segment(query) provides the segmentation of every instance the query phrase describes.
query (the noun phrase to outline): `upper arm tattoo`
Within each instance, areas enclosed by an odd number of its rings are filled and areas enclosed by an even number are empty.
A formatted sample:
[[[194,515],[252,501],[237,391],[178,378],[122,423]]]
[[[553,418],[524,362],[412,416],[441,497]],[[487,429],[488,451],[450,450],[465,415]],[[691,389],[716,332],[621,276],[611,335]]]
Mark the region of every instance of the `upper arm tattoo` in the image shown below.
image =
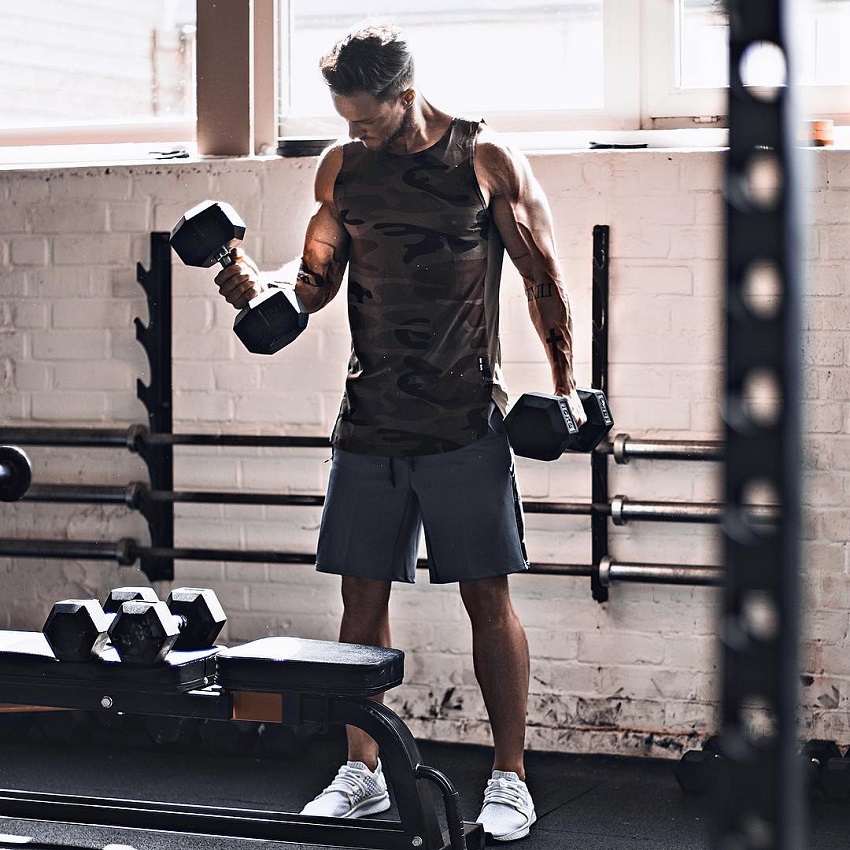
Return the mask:
[[[305,285],[317,288],[322,288],[326,286],[326,282],[325,277],[309,268],[306,263],[302,261],[300,268],[297,275],[297,280]]]

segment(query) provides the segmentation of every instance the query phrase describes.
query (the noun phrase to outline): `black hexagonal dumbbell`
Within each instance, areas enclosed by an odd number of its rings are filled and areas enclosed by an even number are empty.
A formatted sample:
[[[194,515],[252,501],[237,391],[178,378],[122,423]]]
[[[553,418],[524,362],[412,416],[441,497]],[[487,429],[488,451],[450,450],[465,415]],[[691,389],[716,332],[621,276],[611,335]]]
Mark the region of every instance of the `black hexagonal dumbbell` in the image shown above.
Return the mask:
[[[241,244],[246,230],[244,223],[232,206],[223,202],[205,201],[187,211],[170,233],[170,245],[186,265],[207,268],[219,263],[225,268],[233,263],[231,250]],[[273,354],[293,341],[307,327],[308,315],[291,287],[271,287],[249,302],[248,306],[239,312],[232,328],[249,352],[260,354]]]
[[[42,631],[54,655],[61,661],[83,662],[98,654],[108,644],[108,630],[118,610],[123,603],[130,600],[153,602],[159,597],[151,587],[120,587],[112,590],[102,606],[95,599],[70,599],[55,603],[45,622]]]
[[[514,452],[520,456],[549,461],[556,459],[566,452],[591,452],[613,426],[613,418],[603,390],[578,388],[578,393],[587,416],[587,422],[579,428],[570,411],[566,399],[561,396],[539,393],[526,393],[519,398],[505,418],[504,426]]]
[[[186,587],[173,590],[165,602],[128,601],[123,604],[109,628],[109,638],[123,662],[134,665],[148,666],[160,663],[173,648],[186,650],[211,648],[226,622],[226,616],[214,592],[208,589]]]
[[[713,736],[708,739],[700,750],[695,749],[686,751],[677,764],[674,773],[676,779],[683,792],[689,795],[700,795],[713,794],[718,790],[721,778],[722,758],[720,740],[718,736]]]
[[[843,758],[840,749],[834,740],[814,739],[803,743],[801,751],[804,761],[809,790],[819,789],[828,800],[835,801],[846,800],[850,795],[850,759]]]

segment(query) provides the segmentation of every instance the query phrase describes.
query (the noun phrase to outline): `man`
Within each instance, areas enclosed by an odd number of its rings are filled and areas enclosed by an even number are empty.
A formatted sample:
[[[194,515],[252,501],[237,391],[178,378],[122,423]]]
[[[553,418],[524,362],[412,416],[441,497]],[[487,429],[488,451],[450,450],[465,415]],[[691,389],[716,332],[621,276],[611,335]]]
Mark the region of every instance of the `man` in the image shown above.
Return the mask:
[[[332,438],[334,455],[317,550],[317,570],[342,575],[343,612],[340,641],[389,647],[388,605],[392,581],[413,582],[420,534],[424,526],[431,582],[457,582],[472,625],[474,667],[489,717],[494,743],[494,763],[479,819],[491,837],[505,841],[525,837],[537,817],[525,781],[524,750],[529,671],[527,638],[511,601],[507,575],[527,569],[520,500],[514,480],[512,454],[500,424],[508,402],[499,364],[498,297],[502,255],[505,248],[524,280],[531,318],[549,359],[555,393],[565,396],[579,424],[586,421],[573,378],[572,326],[568,300],[562,288],[549,206],[524,156],[509,150],[480,122],[457,119],[433,107],[414,87],[413,58],[402,35],[391,25],[373,23],[347,35],[320,61],[337,112],[348,124],[351,141],[333,145],[321,157],[315,177],[316,208],[309,222],[294,289],[309,312],[322,308],[336,295],[348,267],[348,302],[353,345],[343,400]],[[376,743],[361,730],[348,727],[348,760],[328,787],[303,810],[305,814],[358,818],[390,807]],[[216,282],[228,302],[239,309],[264,288],[257,266],[237,249],[234,264],[217,274]]]

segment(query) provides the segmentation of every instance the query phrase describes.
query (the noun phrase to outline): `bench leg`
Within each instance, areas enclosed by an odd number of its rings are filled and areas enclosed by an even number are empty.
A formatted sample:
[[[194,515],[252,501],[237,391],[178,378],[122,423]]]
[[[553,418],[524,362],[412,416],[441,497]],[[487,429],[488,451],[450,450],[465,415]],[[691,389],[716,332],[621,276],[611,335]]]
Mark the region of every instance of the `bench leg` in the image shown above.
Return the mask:
[[[330,702],[328,721],[353,725],[368,733],[379,745],[381,759],[392,784],[394,798],[402,827],[411,837],[411,848],[443,848],[445,843],[433,803],[426,786],[427,781],[437,781],[447,803],[447,823],[452,849],[483,847],[483,831],[474,827],[465,828],[461,821],[451,785],[439,772],[422,765],[420,753],[409,729],[397,715],[384,705],[369,699],[354,699],[332,698]]]

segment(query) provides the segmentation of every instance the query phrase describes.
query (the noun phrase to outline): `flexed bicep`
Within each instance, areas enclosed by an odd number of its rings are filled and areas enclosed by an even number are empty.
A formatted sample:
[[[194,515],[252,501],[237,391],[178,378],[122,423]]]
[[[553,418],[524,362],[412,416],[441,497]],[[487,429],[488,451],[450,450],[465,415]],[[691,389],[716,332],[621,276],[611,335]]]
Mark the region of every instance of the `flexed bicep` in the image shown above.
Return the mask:
[[[337,294],[343,278],[349,257],[350,238],[339,218],[333,196],[333,187],[341,162],[341,148],[331,148],[324,155],[317,169],[315,184],[316,206],[307,226],[300,268],[297,275],[296,292],[307,310],[312,313],[324,306]]]

